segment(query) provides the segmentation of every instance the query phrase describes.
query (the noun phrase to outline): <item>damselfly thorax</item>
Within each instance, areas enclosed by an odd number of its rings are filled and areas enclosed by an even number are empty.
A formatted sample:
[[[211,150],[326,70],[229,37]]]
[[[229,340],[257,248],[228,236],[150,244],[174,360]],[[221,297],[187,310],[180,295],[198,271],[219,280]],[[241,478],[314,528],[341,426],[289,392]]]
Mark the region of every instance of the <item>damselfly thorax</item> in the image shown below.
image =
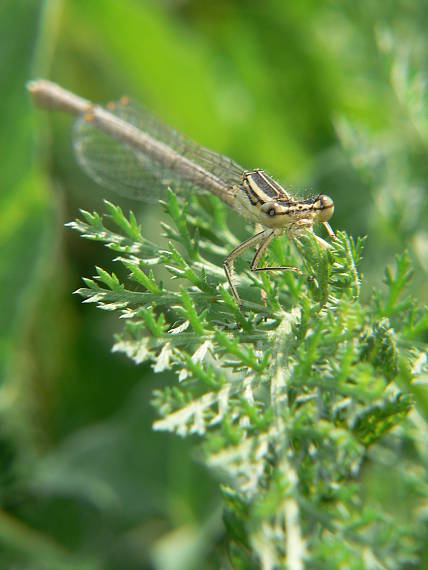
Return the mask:
[[[156,118],[150,111],[130,103],[126,97],[103,108],[48,81],[38,80],[29,83],[28,88],[36,102],[42,106],[67,111],[78,116],[73,132],[74,147],[78,161],[84,170],[97,182],[124,196],[146,201],[155,201],[170,184],[178,191],[209,192],[214,194],[248,220],[263,228],[259,232],[242,243],[227,256],[224,262],[224,269],[232,293],[237,303],[242,304],[232,278],[234,259],[253,246],[257,248],[250,266],[252,271],[288,270],[300,273],[298,269],[290,266],[260,267],[259,262],[264,252],[274,237],[285,232],[291,238],[313,231],[314,223],[321,222],[331,238],[335,236],[328,223],[334,211],[333,201],[328,196],[320,195],[305,199],[296,199],[261,169],[246,170],[229,158],[203,147]],[[314,234],[321,247],[329,247],[328,242]]]
[[[242,183],[237,189],[235,196],[234,207],[240,212],[243,217],[272,229],[284,230],[293,235],[298,235],[306,229],[311,229],[316,222],[327,222],[332,216],[334,209],[333,201],[325,195],[320,195],[305,199],[295,199],[288,192],[261,169],[255,169],[243,172]]]

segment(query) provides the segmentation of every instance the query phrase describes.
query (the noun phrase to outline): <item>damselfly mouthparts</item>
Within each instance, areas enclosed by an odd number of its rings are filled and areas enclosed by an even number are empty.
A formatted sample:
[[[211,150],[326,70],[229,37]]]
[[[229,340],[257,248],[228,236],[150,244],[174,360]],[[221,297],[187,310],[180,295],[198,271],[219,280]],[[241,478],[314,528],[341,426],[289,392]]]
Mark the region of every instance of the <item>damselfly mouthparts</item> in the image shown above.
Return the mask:
[[[333,200],[324,194],[306,199],[296,199],[261,169],[247,170],[228,158],[203,147],[157,119],[147,110],[131,104],[126,97],[103,108],[46,80],[37,80],[29,83],[28,88],[37,104],[50,108],[67,111],[78,116],[73,132],[74,146],[77,158],[84,170],[97,182],[125,196],[150,202],[159,197],[159,192],[173,183],[176,189],[213,193],[245,218],[262,227],[261,231],[236,247],[224,260],[224,269],[232,294],[240,306],[241,300],[233,283],[233,265],[236,258],[252,246],[257,248],[250,267],[252,271],[269,271],[288,270],[300,273],[297,268],[289,266],[259,267],[259,263],[264,252],[275,236],[285,233],[291,238],[313,231],[313,227],[316,222],[322,223],[331,238],[335,236],[328,222],[334,211]],[[314,236],[322,247],[329,247],[328,243],[318,236]]]

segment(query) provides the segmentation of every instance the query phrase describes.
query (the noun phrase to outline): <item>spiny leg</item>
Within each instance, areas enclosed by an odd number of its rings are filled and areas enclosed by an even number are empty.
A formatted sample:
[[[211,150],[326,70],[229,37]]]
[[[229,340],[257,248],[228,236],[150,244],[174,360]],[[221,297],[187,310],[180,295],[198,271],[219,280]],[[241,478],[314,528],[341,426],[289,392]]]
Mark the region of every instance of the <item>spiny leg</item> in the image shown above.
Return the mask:
[[[229,284],[231,291],[238,305],[238,306],[242,306],[242,302],[232,280],[233,276],[233,268],[234,260],[248,249],[256,244],[261,241],[269,237],[273,230],[265,230],[251,237],[243,242],[239,245],[233,250],[229,254],[224,261],[224,268],[225,274]]]
[[[292,271],[301,275],[303,274],[299,269],[293,266],[286,266],[264,267],[256,267],[260,261],[263,254],[272,241],[275,236],[275,232],[271,230],[271,232],[266,238],[259,246],[257,250],[250,266],[251,270],[255,272],[260,271],[275,271],[277,270]],[[261,295],[264,305],[266,305],[266,294],[264,290],[261,290]]]
[[[271,242],[274,236],[274,232],[272,232],[259,246],[252,261],[251,266],[251,270],[253,271],[255,266],[257,265],[263,253]],[[261,288],[260,295],[264,306],[267,306],[267,295],[265,290]]]
[[[326,230],[328,234],[331,239],[336,239],[336,235],[328,222],[322,222],[322,224]]]
[[[257,266],[263,254],[266,249],[270,244],[275,236],[275,232],[271,230],[268,232],[270,232],[258,248],[253,259],[250,267],[251,271],[257,272],[258,271],[278,271],[283,270],[292,271],[301,275],[304,273],[296,267],[292,266],[282,266],[260,267]]]
[[[265,290],[263,289],[260,290],[260,295],[262,302],[265,307],[267,306],[267,295]],[[255,233],[256,233],[260,232],[263,228],[263,227],[260,223],[256,222],[255,225]]]

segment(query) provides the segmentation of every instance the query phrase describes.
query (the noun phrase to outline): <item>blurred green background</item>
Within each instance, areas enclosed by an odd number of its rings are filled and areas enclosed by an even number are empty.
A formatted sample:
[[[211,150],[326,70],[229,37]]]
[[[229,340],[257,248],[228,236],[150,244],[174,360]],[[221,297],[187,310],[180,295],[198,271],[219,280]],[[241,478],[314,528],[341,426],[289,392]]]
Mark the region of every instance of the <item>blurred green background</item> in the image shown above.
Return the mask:
[[[332,227],[368,237],[364,262],[364,295],[381,284],[384,266],[407,247],[415,267],[412,292],[422,302],[427,300],[428,238],[427,228],[428,120],[425,84],[428,73],[428,3],[423,0],[302,1],[184,0],[3,0],[0,6],[0,281],[1,285],[0,330],[0,455],[1,461],[0,568],[171,569],[216,568],[223,535],[217,486],[199,462],[192,443],[150,431],[153,418],[150,402],[152,388],[175,380],[164,375],[155,377],[149,367],[138,368],[110,350],[119,324],[113,316],[82,303],[71,293],[79,287],[81,276],[92,276],[94,264],[114,268],[109,251],[80,238],[62,226],[82,209],[102,209],[102,198],[120,200],[95,186],[79,169],[72,154],[69,117],[35,110],[25,89],[27,79],[47,77],[88,98],[103,102],[128,94],[145,103],[161,117],[205,145],[230,156],[248,168],[262,167],[292,189],[327,193],[336,203]],[[121,200],[122,207],[136,210],[146,234],[159,240],[159,210]],[[394,490],[383,489],[386,500],[395,501]]]

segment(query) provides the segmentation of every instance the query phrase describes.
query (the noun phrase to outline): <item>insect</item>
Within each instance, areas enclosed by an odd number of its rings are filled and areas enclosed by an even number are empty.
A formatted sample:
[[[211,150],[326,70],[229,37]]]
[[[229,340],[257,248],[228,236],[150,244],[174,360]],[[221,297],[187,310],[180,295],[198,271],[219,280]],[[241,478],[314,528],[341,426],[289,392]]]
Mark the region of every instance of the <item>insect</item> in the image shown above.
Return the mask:
[[[324,194],[305,199],[296,199],[261,169],[246,170],[231,159],[201,146],[158,119],[148,110],[131,104],[127,98],[123,98],[117,103],[111,103],[104,107],[93,103],[47,80],[34,80],[27,85],[35,102],[40,106],[66,111],[78,116],[73,132],[74,149],[79,163],[87,174],[97,182],[124,196],[146,201],[155,201],[167,187],[173,184],[176,189],[194,192],[211,192],[236,211],[243,217],[261,227],[260,231],[236,247],[224,260],[224,271],[234,298],[240,307],[242,302],[233,281],[234,260],[249,248],[256,247],[256,251],[250,266],[251,271],[270,271],[287,270],[301,273],[293,266],[259,267],[263,254],[275,236],[285,233],[291,238],[313,231],[314,223],[321,222],[332,239],[335,235],[328,222],[334,211],[333,200]],[[324,248],[329,247],[329,243],[314,234],[317,241]]]

